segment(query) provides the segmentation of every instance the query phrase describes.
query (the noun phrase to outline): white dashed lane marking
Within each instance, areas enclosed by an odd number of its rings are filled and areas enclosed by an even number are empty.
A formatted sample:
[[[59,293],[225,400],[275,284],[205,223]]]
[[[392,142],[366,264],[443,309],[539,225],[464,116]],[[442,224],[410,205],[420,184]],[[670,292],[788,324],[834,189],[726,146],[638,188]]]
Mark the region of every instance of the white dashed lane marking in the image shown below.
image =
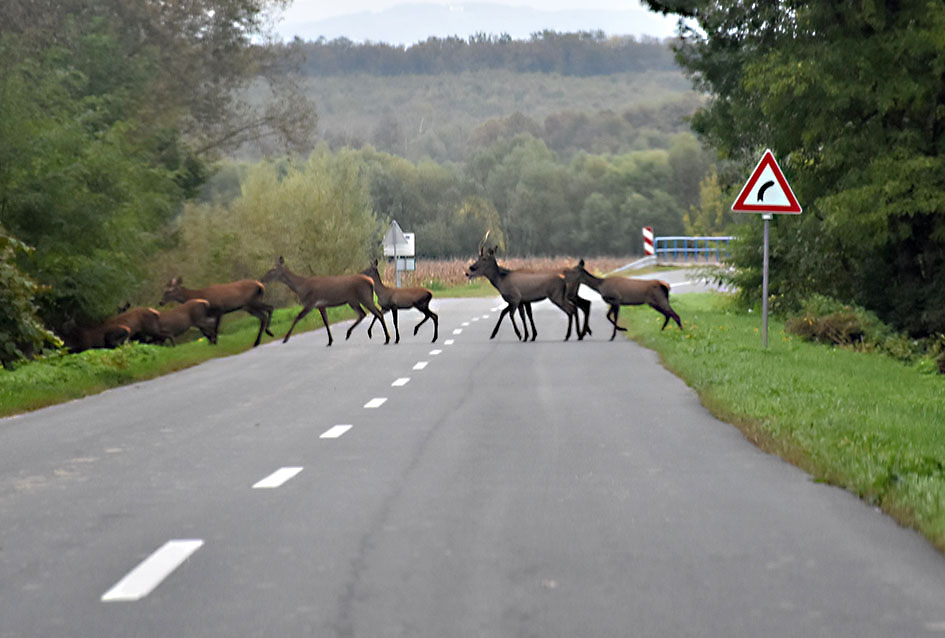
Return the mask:
[[[303,467],[283,467],[253,485],[253,489],[269,489],[278,488],[302,471]]]
[[[397,378],[391,385],[394,387],[401,387],[409,383],[410,379],[411,378]]]
[[[413,366],[413,370],[422,370],[428,365],[428,361],[419,361]]]
[[[165,579],[203,545],[205,541],[198,539],[181,539],[169,541],[153,553],[130,572],[102,596],[101,600],[105,602],[128,601],[137,601],[147,596]]]
[[[386,402],[387,398],[385,397],[378,397],[372,399],[362,406],[367,409],[371,409],[378,408]]]
[[[349,424],[342,424],[340,425],[336,425],[328,430],[321,434],[319,438],[324,439],[333,439],[338,438],[350,430],[353,426]]]

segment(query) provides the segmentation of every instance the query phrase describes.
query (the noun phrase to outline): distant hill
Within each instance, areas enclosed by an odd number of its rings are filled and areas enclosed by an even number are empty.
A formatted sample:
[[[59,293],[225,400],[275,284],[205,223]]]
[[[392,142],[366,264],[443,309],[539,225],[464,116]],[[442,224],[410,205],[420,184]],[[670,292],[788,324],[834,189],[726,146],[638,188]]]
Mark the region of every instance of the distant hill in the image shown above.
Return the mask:
[[[303,40],[316,40],[320,37],[330,40],[343,37],[355,42],[381,42],[398,45],[408,45],[434,37],[444,38],[454,36],[465,38],[478,34],[497,35],[508,34],[514,39],[528,39],[532,34],[546,30],[562,32],[603,31],[609,35],[628,35],[664,38],[673,36],[674,23],[672,19],[637,8],[622,10],[570,10],[548,11],[525,7],[515,7],[486,3],[468,3],[449,6],[417,3],[400,5],[377,12],[361,12],[308,23],[293,27],[290,34],[285,27],[276,28],[287,41],[296,36]]]

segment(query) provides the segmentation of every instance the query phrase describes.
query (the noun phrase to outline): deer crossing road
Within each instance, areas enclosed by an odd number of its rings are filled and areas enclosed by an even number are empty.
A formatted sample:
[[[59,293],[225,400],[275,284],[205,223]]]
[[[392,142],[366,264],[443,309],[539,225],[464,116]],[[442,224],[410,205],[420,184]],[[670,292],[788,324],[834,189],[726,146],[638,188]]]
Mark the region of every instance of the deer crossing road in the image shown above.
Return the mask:
[[[521,344],[507,325],[490,341],[499,299],[437,300],[442,330],[437,344],[405,330],[399,345],[367,340],[366,325],[327,349],[325,335],[313,331],[158,379],[0,422],[0,638],[44,636],[176,636],[463,637],[916,636],[945,634],[945,560],[921,539],[843,491],[815,483],[801,471],[755,449],[732,427],[710,417],[687,387],[661,367],[655,355],[622,338],[611,342],[602,304],[592,307],[592,337],[564,342],[566,317],[549,303],[535,304],[538,341]],[[411,326],[421,315],[405,310],[400,319]]]

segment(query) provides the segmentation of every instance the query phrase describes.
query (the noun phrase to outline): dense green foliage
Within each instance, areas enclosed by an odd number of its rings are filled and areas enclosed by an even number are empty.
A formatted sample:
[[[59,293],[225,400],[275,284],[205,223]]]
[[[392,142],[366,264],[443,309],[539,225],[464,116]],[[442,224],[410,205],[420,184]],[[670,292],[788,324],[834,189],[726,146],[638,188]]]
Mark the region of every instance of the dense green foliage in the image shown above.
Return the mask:
[[[14,361],[40,350],[45,344],[56,345],[56,337],[43,327],[34,299],[40,288],[35,281],[16,266],[15,258],[17,253],[31,253],[31,248],[9,236],[0,227],[0,363],[5,367]]]
[[[771,320],[769,347],[762,351],[759,332],[761,318],[733,305],[726,296],[682,295],[673,297],[673,305],[683,318],[683,330],[659,330],[663,319],[647,307],[629,308],[620,315],[632,337],[659,352],[665,364],[698,392],[704,405],[722,419],[737,424],[751,440],[801,466],[817,478],[848,489],[925,534],[939,548],[945,550],[945,443],[941,436],[941,425],[945,420],[945,395],[942,378],[922,362],[908,366],[890,357],[812,344],[786,333],[781,321]]]
[[[63,0],[54,3],[13,0],[0,5],[0,223],[12,239],[34,249],[17,252],[10,266],[34,284],[7,288],[19,308],[33,308],[46,325],[59,328],[68,318],[84,324],[105,316],[149,277],[150,260],[161,247],[162,231],[204,181],[213,154],[241,140],[267,135],[266,129],[275,126],[299,142],[312,125],[311,114],[299,100],[292,100],[292,116],[276,116],[286,105],[278,100],[259,113],[233,99],[233,92],[259,76],[273,59],[251,39],[265,27],[264,14],[281,0],[206,0],[198,3],[181,1]],[[27,343],[37,344],[38,334],[18,334]]]
[[[327,41],[323,38],[313,42],[295,41],[286,46],[305,58],[300,72],[312,76],[364,74],[389,76],[453,74],[494,69],[505,69],[520,73],[552,73],[583,76],[631,72],[676,70],[676,66],[669,49],[655,39],[638,40],[632,37],[608,37],[602,32],[559,33],[548,30],[535,34],[527,41],[512,40],[508,35],[495,36],[482,34],[465,39],[456,37],[440,38],[432,37],[423,42],[406,47],[377,43],[356,44],[345,38]]]
[[[487,229],[508,255],[626,255],[642,253],[641,226],[657,226],[662,234],[683,234],[685,214],[702,205],[702,182],[712,162],[690,133],[676,135],[669,148],[610,155],[575,154],[569,161],[552,152],[542,141],[526,133],[499,137],[470,156],[464,165],[439,164],[431,161],[415,162],[370,148],[332,152],[322,147],[314,156],[321,162],[348,164],[362,176],[369,198],[367,205],[384,225],[395,219],[405,231],[416,233],[418,257],[425,258],[470,257]],[[181,250],[172,252],[172,261],[190,265],[197,258],[208,266],[194,269],[199,278],[248,276],[247,263],[257,268],[281,251],[292,264],[301,258],[317,272],[345,269],[353,264],[331,257],[347,245],[351,254],[366,258],[368,248],[351,237],[327,242],[345,226],[342,221],[328,222],[318,206],[300,199],[283,202],[287,177],[281,183],[272,176],[266,194],[245,204],[252,179],[243,168],[233,165],[211,179],[204,197],[218,206],[190,208],[178,222]],[[332,172],[312,177],[310,188],[327,188]],[[246,207],[253,215],[234,217],[233,207]],[[222,258],[233,262],[222,270],[210,266]],[[297,259],[289,259],[289,246],[298,244]],[[354,188],[342,201],[354,202]],[[380,235],[370,236],[379,243]]]
[[[763,3],[687,0],[679,2],[647,0],[652,7],[681,12],[697,22],[700,31],[688,31],[677,50],[679,61],[713,99],[693,119],[694,128],[725,156],[745,162],[745,175],[767,145],[776,154],[806,212],[799,218],[777,219],[773,225],[772,294],[783,307],[796,307],[805,296],[820,293],[870,308],[885,320],[917,336],[945,332],[945,42],[945,3],[922,0],[847,0],[840,2],[799,1]],[[737,281],[746,296],[758,298],[760,259],[756,250],[746,249],[735,254],[741,275]],[[741,232],[748,244],[758,245],[758,224],[748,224]]]
[[[189,203],[173,225],[175,245],[159,257],[146,297],[153,303],[160,297],[160,287],[169,277],[183,276],[186,285],[192,287],[246,278],[260,278],[273,264],[277,256],[283,256],[291,270],[304,274],[330,274],[361,271],[375,254],[384,230],[377,222],[357,158],[350,153],[333,154],[322,148],[313,153],[307,161],[264,163],[233,170],[241,173],[239,191],[206,203]],[[280,301],[289,301],[293,296],[280,285],[273,284],[269,287]]]
[[[506,69],[453,74],[388,76],[358,75],[304,77],[298,82],[304,93],[319,105],[319,137],[334,148],[371,146],[415,161],[464,162],[469,152],[502,136],[527,132],[543,140],[550,149],[564,156],[581,151],[616,154],[652,148],[668,148],[673,135],[690,131],[687,119],[702,102],[680,70],[612,74],[605,76],[568,76],[551,73],[519,73]],[[252,156],[248,146],[245,155]]]

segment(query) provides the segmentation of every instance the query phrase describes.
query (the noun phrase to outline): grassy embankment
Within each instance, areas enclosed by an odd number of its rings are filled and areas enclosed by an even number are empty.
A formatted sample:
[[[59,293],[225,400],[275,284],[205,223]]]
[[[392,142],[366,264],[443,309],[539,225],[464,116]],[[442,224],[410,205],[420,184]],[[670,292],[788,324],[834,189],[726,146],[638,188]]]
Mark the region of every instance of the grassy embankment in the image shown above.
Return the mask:
[[[684,329],[658,330],[664,318],[646,307],[625,308],[620,316],[631,337],[660,354],[665,365],[697,391],[704,405],[720,419],[736,425],[757,445],[798,465],[818,480],[846,488],[892,515],[899,523],[916,528],[941,550],[945,552],[945,438],[941,435],[945,419],[945,376],[927,373],[929,367],[911,367],[883,355],[807,343],[785,332],[782,322],[770,320],[768,349],[761,349],[761,316],[731,309],[726,297],[719,295],[674,295],[673,306],[682,317]]]

